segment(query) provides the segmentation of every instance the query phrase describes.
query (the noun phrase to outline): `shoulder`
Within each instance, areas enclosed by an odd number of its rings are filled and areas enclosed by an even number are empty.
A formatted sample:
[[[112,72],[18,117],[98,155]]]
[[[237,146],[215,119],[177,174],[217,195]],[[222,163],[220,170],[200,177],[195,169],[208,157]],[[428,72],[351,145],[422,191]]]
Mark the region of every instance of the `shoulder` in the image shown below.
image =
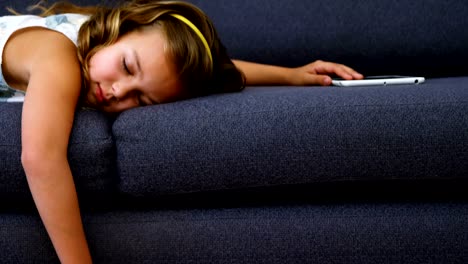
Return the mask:
[[[56,72],[64,72],[69,73],[70,70],[80,70],[80,65],[77,54],[77,48],[67,37],[60,33],[55,31],[44,29],[39,29],[34,35],[30,36],[37,41],[37,47],[34,48],[31,54],[30,69],[33,70],[42,70],[46,68],[52,69]]]
[[[81,67],[78,59],[75,45],[65,36],[57,32],[44,29],[37,29],[27,33],[31,41],[34,40],[38,43],[32,52],[28,50],[30,56],[25,60],[26,67],[23,68],[26,72],[27,83],[24,109],[36,109],[39,107],[45,107],[51,111],[55,111],[59,109],[64,112],[59,116],[66,117],[68,121],[73,115],[72,113],[78,100],[81,88]]]
[[[28,83],[32,73],[42,72],[53,69],[58,74],[62,72],[73,71],[80,73],[80,66],[76,52],[76,46],[65,36],[58,32],[44,28],[34,27],[32,28],[26,28],[15,33],[7,43],[4,49],[3,60],[3,68],[5,79],[9,82],[16,83],[21,85],[20,89],[24,90]]]

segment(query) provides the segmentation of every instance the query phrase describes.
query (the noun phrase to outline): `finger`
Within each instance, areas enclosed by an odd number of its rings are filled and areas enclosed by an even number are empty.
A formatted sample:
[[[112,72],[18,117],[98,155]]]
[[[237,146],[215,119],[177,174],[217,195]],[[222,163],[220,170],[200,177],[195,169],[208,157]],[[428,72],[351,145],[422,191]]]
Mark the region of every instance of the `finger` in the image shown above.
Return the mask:
[[[326,75],[324,75],[323,74],[322,81],[321,85],[326,86],[328,86],[332,84],[332,78]]]
[[[351,79],[354,77],[350,74],[349,74],[345,66],[344,65],[328,62],[324,62],[319,65],[315,69],[318,74],[329,75],[331,74],[336,75],[344,79],[349,80],[347,79]]]
[[[310,85],[314,85],[327,86],[331,85],[332,81],[332,79],[327,75],[318,75],[312,74],[314,75],[308,75],[308,79],[307,81]]]
[[[362,79],[363,77],[362,75],[351,68],[342,64],[340,64],[329,62],[323,62],[323,63],[319,65],[316,69],[317,73],[324,74],[334,74],[342,78],[347,80],[354,79]]]
[[[352,68],[345,65],[341,65],[346,72],[354,78],[352,79],[362,79],[364,76]]]

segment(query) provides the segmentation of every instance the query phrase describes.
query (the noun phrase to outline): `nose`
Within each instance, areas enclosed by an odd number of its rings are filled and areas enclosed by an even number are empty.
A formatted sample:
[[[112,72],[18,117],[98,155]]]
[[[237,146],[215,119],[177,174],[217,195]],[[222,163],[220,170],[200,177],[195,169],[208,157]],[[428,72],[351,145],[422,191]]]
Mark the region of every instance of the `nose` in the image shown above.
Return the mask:
[[[128,95],[132,89],[130,84],[123,82],[117,82],[112,85],[113,98],[114,96],[115,98],[115,99],[119,100],[119,101],[124,99],[124,98],[128,96]]]

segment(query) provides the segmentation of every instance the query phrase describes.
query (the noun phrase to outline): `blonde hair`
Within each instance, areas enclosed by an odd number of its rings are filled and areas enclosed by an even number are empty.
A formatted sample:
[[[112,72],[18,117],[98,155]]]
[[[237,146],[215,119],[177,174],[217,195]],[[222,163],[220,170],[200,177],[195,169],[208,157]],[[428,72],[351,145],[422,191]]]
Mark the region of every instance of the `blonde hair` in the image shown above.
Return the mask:
[[[99,6],[82,7],[65,2],[59,2],[45,8],[41,3],[33,7],[41,11],[41,17],[59,13],[74,13],[89,14],[90,18],[81,26],[78,35],[78,56],[82,65],[85,87],[89,80],[88,69],[89,60],[99,50],[116,42],[118,38],[129,32],[140,29],[146,26],[156,26],[161,29],[166,38],[167,44],[167,54],[173,62],[178,74],[179,79],[189,96],[193,97],[223,92],[241,91],[245,85],[245,78],[232,62],[218,36],[212,22],[200,9],[190,3],[179,1],[134,0],[115,7]],[[197,27],[208,43],[212,56],[211,62],[204,44],[192,29],[171,14],[176,14],[184,17]]]

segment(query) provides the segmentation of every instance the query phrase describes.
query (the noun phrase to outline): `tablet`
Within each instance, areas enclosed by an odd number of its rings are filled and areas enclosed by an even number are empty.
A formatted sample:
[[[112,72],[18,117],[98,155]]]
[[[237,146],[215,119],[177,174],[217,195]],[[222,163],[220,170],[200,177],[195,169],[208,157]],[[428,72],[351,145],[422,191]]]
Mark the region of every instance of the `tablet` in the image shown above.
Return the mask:
[[[425,77],[402,76],[389,75],[387,76],[369,76],[364,78],[360,80],[347,80],[336,78],[332,79],[332,84],[336,86],[350,87],[351,86],[368,86],[391,85],[414,84],[419,84],[425,81]]]

